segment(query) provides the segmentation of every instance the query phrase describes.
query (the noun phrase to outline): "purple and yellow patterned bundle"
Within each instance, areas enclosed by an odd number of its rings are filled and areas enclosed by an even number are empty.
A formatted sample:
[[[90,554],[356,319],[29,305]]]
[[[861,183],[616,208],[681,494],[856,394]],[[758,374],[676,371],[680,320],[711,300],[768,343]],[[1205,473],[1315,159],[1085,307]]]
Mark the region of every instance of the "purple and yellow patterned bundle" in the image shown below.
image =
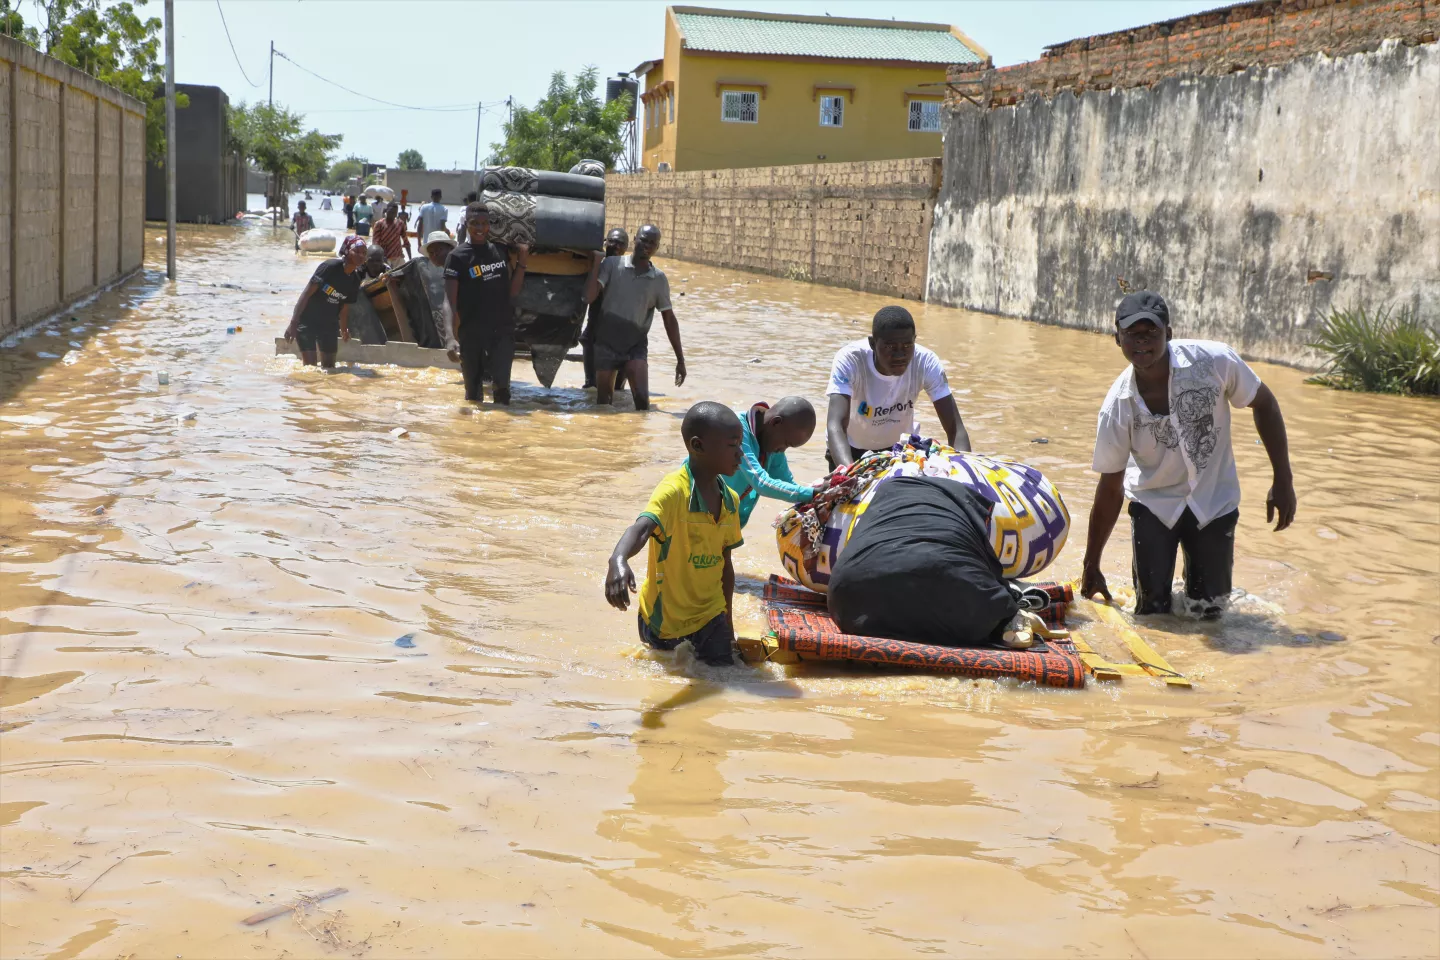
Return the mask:
[[[785,510],[775,522],[782,567],[790,577],[812,590],[826,592],[831,572],[859,518],[863,515],[880,484],[898,476],[928,476],[948,478],[971,488],[993,503],[988,528],[992,546],[1007,579],[1031,577],[1045,569],[1057,556],[1067,539],[1070,517],[1061,495],[1039,470],[1009,458],[957,452],[942,444],[912,436],[887,454],[868,457],[860,465],[869,476],[852,499],[818,511],[804,504]],[[887,461],[875,462],[877,456],[889,457]]]

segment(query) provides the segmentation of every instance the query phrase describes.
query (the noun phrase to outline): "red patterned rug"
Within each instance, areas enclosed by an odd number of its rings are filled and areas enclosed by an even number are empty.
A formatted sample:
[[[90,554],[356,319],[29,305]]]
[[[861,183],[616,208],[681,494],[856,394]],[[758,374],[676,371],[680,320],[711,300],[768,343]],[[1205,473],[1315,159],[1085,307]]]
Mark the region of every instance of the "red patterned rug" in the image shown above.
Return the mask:
[[[985,678],[1010,677],[1052,687],[1079,688],[1085,686],[1085,670],[1069,640],[1043,641],[1029,650],[947,647],[843,633],[829,615],[825,596],[811,591],[790,580],[772,575],[763,592],[768,624],[780,647],[805,659],[844,660],[909,667],[925,671]],[[1052,599],[1050,606],[1038,613],[1051,627],[1063,627],[1066,610],[1073,597],[1069,585],[1048,583],[1031,585],[1044,590]]]

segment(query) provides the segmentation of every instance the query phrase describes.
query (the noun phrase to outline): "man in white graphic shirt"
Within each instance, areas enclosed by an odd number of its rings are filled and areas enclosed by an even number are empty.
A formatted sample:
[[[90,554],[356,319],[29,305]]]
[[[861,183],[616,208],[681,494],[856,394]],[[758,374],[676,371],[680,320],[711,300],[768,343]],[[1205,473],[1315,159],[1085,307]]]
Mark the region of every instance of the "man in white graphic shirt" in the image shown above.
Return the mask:
[[[869,451],[886,450],[915,430],[915,404],[922,388],[930,398],[950,446],[960,451],[970,451],[970,441],[939,358],[930,350],[917,346],[914,318],[904,307],[886,305],[873,316],[871,337],[847,344],[836,353],[828,386],[827,459],[832,470],[839,465],[852,463]]]
[[[1169,309],[1159,294],[1143,291],[1127,295],[1116,310],[1116,340],[1130,365],[1113,383],[1099,414],[1093,469],[1101,475],[1091,513],[1080,593],[1111,598],[1100,565],[1102,553],[1127,497],[1132,525],[1132,567],[1137,614],[1168,613],[1172,611],[1172,587],[1177,547],[1183,552],[1186,595],[1206,618],[1218,617],[1231,588],[1235,528],[1239,517],[1240,488],[1230,437],[1230,408],[1251,407],[1255,425],[1273,468],[1273,482],[1266,500],[1268,522],[1276,520],[1277,533],[1293,522],[1296,505],[1284,420],[1274,394],[1230,347],[1214,341],[1171,339]]]

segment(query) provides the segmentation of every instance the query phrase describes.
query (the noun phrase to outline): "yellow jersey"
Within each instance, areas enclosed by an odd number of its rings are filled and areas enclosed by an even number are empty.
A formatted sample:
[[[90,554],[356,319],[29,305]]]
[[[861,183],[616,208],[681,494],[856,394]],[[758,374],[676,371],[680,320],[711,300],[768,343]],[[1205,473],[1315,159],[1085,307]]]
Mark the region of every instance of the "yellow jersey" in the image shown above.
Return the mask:
[[[662,639],[677,639],[694,633],[725,610],[723,575],[726,553],[742,544],[738,497],[719,477],[716,481],[721,503],[719,520],[710,513],[698,491],[688,461],[682,467],[661,479],[641,517],[651,517],[657,525],[648,545],[648,574],[639,591],[639,614],[654,635]]]

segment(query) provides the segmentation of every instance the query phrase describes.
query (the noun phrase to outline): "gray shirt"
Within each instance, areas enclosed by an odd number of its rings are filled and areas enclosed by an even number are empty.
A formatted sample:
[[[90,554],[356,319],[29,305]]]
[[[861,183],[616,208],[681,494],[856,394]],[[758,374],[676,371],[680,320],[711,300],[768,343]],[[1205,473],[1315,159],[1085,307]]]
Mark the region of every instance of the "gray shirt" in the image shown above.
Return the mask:
[[[601,286],[601,322],[596,334],[597,342],[616,350],[628,350],[647,339],[656,309],[663,311],[672,309],[667,277],[652,261],[645,272],[637,273],[631,255],[607,257],[602,263],[596,278]]]

